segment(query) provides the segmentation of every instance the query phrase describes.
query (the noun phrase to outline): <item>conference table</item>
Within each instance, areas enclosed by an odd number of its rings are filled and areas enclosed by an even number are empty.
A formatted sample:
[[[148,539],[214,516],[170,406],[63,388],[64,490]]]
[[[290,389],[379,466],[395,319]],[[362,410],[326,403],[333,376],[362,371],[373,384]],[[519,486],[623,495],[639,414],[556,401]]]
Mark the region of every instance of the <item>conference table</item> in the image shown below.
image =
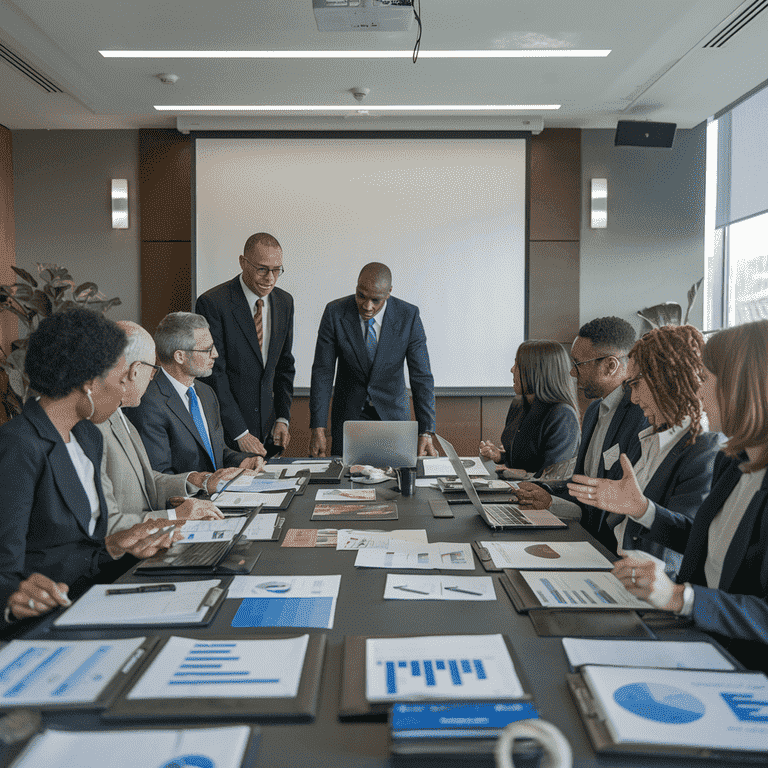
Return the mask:
[[[261,542],[261,555],[252,573],[256,575],[298,575],[341,574],[341,582],[333,629],[286,630],[270,628],[234,629],[230,626],[240,600],[226,600],[210,627],[192,630],[174,629],[152,630],[151,634],[199,637],[227,634],[241,638],[280,634],[326,633],[327,643],[317,718],[311,723],[258,723],[261,733],[256,755],[245,763],[256,768],[374,768],[401,764],[389,752],[387,723],[379,722],[341,722],[338,716],[343,644],[346,635],[502,634],[510,638],[518,663],[540,717],[556,725],[570,741],[576,767],[623,767],[677,765],[705,766],[729,764],[699,759],[677,759],[630,756],[596,756],[566,684],[567,662],[560,638],[537,636],[529,616],[517,613],[499,582],[500,573],[487,573],[475,556],[475,571],[457,571],[457,575],[492,575],[497,598],[492,602],[383,600],[387,569],[361,569],[354,566],[356,553],[328,548],[287,548],[280,545],[288,528],[331,528],[330,522],[310,520],[317,488],[330,487],[310,484],[303,495],[295,497],[286,511],[280,513],[286,521],[279,541]],[[332,526],[391,530],[405,528],[426,529],[430,542],[468,542],[484,540],[590,541],[605,554],[609,554],[573,520],[566,529],[526,531],[492,532],[469,504],[452,505],[453,518],[435,519],[428,501],[443,497],[437,489],[417,487],[412,497],[396,496],[399,520],[359,523],[336,523]],[[53,628],[49,618],[30,631],[26,637],[55,639],[68,638],[129,637],[147,634],[148,630],[69,631]],[[45,722],[78,729],[104,727],[96,714],[51,713],[44,718]],[[680,623],[665,621],[654,629],[655,634],[666,639],[701,639],[701,635]],[[453,765],[449,759],[419,758],[414,764],[421,766]],[[477,757],[458,761],[475,766],[492,765],[492,759]],[[372,487],[392,493],[394,480]],[[140,581],[131,571],[121,581]],[[422,574],[446,573],[439,571],[409,571]],[[352,487],[349,478],[340,483],[341,487]]]

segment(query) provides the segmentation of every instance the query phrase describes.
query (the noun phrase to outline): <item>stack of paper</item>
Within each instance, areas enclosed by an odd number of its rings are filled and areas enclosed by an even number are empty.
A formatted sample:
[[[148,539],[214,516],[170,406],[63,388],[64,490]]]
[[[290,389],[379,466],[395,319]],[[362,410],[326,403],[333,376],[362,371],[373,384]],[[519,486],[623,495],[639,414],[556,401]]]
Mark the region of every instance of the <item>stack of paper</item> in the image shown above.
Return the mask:
[[[471,546],[466,543],[438,542],[431,544],[416,544],[391,539],[387,548],[368,548],[359,550],[354,565],[359,567],[404,568],[462,570],[475,570]]]

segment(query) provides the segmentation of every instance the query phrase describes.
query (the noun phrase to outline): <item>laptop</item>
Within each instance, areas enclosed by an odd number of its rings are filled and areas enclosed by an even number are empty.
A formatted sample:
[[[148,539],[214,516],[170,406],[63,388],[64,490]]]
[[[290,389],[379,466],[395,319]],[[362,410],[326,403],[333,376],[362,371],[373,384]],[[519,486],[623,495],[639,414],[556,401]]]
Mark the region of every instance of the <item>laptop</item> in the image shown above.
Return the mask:
[[[160,574],[175,572],[194,574],[249,573],[260,555],[259,542],[246,539],[245,532],[251,522],[261,511],[263,505],[258,505],[251,510],[239,532],[229,540],[199,543],[178,542],[165,551],[141,561],[135,568],[136,575]]]
[[[418,421],[367,421],[346,421],[343,426],[344,434],[343,463],[348,467],[357,464],[397,468],[410,467],[414,469],[417,465],[418,435]]]
[[[559,528],[566,528],[567,524],[546,510],[522,510],[516,505],[508,503],[498,504],[482,504],[480,498],[452,444],[442,437],[434,435],[446,454],[470,501],[480,516],[490,528],[498,530],[521,529],[525,530]]]

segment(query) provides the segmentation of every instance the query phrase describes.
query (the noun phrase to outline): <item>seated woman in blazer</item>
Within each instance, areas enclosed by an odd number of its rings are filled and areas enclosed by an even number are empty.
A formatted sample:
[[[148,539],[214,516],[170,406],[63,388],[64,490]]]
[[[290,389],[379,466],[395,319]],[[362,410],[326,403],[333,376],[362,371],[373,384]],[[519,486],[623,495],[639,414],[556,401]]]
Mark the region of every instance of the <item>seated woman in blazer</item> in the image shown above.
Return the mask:
[[[40,615],[60,605],[69,605],[70,586],[73,594],[88,585],[105,565],[127,552],[143,558],[170,544],[168,535],[154,541],[151,536],[163,522],[151,520],[105,538],[107,531],[107,510],[101,486],[102,435],[95,425],[107,419],[120,404],[128,368],[123,353],[127,338],[121,329],[99,313],[77,308],[57,313],[43,320],[30,338],[24,367],[31,387],[40,397],[27,399],[21,414],[0,427],[0,570],[0,606],[5,608],[5,622]]]
[[[580,440],[580,427],[575,382],[570,375],[571,361],[563,346],[557,342],[541,340],[528,340],[519,346],[512,370],[516,398],[512,401],[501,437],[502,450],[489,441],[480,442],[480,455],[519,471],[521,478],[528,473],[534,473],[559,462],[571,459],[578,451]]]
[[[677,536],[673,545],[667,537],[665,520],[674,520],[683,528],[689,526],[701,504],[710,492],[714,462],[718,449],[718,434],[702,431],[701,381],[704,377],[703,336],[695,327],[685,325],[661,327],[650,331],[635,344],[629,354],[629,377],[623,386],[631,389],[632,401],[641,407],[651,426],[640,432],[641,457],[633,467],[625,454],[620,457],[624,473],[621,480],[596,479],[576,474],[568,485],[569,492],[578,500],[615,514],[607,520],[615,532],[618,550],[642,550],[666,561],[668,574],[677,574],[686,543]]]
[[[701,395],[711,428],[721,430],[729,439],[715,460],[712,490],[692,521],[660,514],[669,546],[678,547],[688,539],[677,582],[670,581],[660,564],[634,555],[623,558],[614,566],[614,573],[632,593],[659,608],[691,617],[696,627],[714,634],[747,668],[768,671],[768,481],[765,470],[768,465],[768,321],[764,320],[721,331],[709,339],[704,351],[705,376]]]

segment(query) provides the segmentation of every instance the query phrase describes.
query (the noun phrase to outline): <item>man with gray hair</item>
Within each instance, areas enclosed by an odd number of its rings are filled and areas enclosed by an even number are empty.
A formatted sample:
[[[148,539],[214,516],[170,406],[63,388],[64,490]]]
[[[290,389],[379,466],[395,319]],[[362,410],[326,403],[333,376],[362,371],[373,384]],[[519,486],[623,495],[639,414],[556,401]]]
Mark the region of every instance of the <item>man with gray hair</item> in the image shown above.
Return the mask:
[[[153,469],[166,474],[178,474],[191,468],[212,473],[226,467],[238,467],[258,471],[263,467],[263,459],[256,455],[232,450],[225,445],[218,401],[212,389],[196,379],[210,375],[217,353],[206,319],[200,315],[184,312],[168,314],[160,323],[155,333],[156,352],[162,368],[149,384],[137,407],[127,409],[126,415],[136,428],[141,438]]]
[[[214,490],[217,483],[232,476],[238,470],[223,468],[212,474],[193,471],[174,475],[164,474],[153,469],[137,431],[119,408],[108,420],[97,425],[104,437],[104,450],[101,471],[103,488],[108,510],[108,533],[124,530],[144,521],[145,517],[176,519],[214,519],[223,516],[211,502],[199,499],[181,498],[202,490]],[[117,325],[125,331],[128,341],[124,354],[129,367],[121,407],[137,407],[149,384],[159,367],[154,364],[156,357],[155,344],[150,334],[138,324],[130,321],[117,321]]]

